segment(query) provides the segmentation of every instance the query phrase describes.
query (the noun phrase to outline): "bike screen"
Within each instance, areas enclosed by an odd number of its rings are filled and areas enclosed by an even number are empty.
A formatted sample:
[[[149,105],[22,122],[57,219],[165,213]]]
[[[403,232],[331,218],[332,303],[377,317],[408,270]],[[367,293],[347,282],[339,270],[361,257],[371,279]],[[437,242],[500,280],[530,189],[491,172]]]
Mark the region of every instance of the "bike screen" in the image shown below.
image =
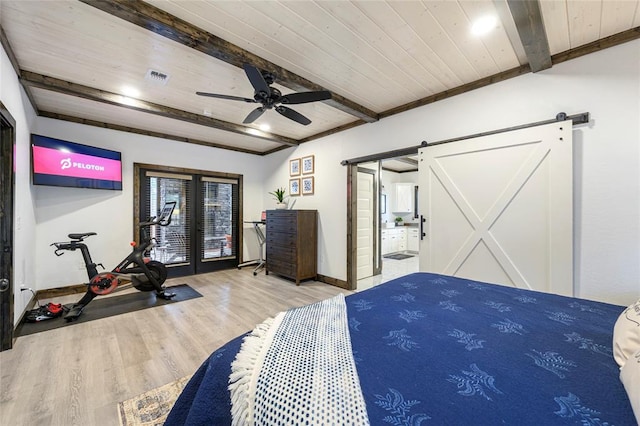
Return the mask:
[[[171,221],[171,217],[176,204],[175,200],[174,202],[167,202],[163,208],[160,216],[157,222],[162,226],[164,226],[168,225]]]

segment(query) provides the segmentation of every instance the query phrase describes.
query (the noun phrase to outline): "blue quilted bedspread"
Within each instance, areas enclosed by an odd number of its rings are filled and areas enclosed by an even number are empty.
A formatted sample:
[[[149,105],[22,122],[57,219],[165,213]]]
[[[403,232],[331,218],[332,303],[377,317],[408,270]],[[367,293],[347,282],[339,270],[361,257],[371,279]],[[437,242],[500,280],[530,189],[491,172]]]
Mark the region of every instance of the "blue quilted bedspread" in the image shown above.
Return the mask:
[[[624,307],[483,283],[440,275],[416,273],[346,297],[353,352],[371,425],[636,425],[627,396],[619,379],[619,369],[612,356],[612,334],[614,323]],[[227,389],[231,363],[241,344],[242,335],[213,353],[196,373],[170,413],[166,425],[201,424],[230,424],[230,403]]]

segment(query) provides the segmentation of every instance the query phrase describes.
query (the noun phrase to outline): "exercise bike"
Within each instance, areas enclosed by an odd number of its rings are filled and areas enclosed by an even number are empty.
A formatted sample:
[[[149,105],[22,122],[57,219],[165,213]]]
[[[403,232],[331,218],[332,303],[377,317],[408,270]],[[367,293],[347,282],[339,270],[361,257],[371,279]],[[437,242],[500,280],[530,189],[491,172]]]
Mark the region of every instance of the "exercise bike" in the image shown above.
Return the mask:
[[[110,272],[98,272],[97,267],[99,266],[105,269],[103,265],[94,263],[87,246],[83,241],[87,238],[97,234],[93,232],[67,234],[71,241],[53,243],[55,256],[61,256],[66,251],[81,251],[89,279],[87,292],[79,301],[70,307],[64,318],[68,322],[77,320],[87,305],[97,296],[111,293],[121,284],[120,280],[128,280],[137,290],[146,292],[155,290],[157,297],[168,300],[174,297],[175,293],[167,292],[163,285],[167,277],[167,267],[162,263],[148,258],[150,252],[156,244],[155,239],[149,236],[149,227],[153,225],[166,226],[171,223],[171,218],[177,202],[166,202],[159,217],[150,217],[147,221],[139,223],[140,235],[140,244],[132,243],[133,251]]]

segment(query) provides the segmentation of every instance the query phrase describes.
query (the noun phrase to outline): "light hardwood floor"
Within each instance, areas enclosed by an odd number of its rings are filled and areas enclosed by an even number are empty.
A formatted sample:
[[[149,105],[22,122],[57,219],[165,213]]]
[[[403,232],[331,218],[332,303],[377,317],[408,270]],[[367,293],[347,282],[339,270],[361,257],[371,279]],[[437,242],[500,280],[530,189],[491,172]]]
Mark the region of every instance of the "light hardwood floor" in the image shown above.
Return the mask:
[[[17,338],[13,349],[0,353],[0,425],[101,425],[118,425],[117,403],[194,372],[210,353],[229,340],[254,328],[257,324],[281,311],[328,298],[340,293],[347,295],[349,291],[317,282],[307,281],[298,286],[277,276],[261,273],[254,277],[251,268],[230,270],[167,280],[167,286],[186,283],[201,293],[203,297]],[[78,301],[80,294],[54,300],[42,300],[69,303]]]

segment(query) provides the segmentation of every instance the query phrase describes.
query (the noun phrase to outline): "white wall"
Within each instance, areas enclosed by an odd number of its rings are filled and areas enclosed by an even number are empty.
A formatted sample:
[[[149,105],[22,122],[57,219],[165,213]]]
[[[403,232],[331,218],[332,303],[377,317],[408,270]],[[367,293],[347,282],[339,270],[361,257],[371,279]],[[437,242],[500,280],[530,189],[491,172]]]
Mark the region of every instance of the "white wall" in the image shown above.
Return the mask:
[[[15,171],[15,183],[16,187],[14,205],[14,243],[13,247],[14,261],[13,265],[14,273],[14,321],[15,325],[24,311],[32,296],[30,292],[20,292],[20,286],[35,287],[36,260],[33,253],[36,229],[33,198],[30,187],[30,159],[29,146],[31,128],[36,117],[22,88],[13,69],[4,49],[0,46],[0,99],[16,122],[16,142],[14,163]]]
[[[88,242],[94,262],[104,264],[105,268],[111,269],[130,252],[130,242],[134,234],[133,225],[133,163],[142,163],[239,174],[243,175],[243,205],[245,220],[258,220],[264,201],[262,181],[265,173],[263,157],[191,144],[186,144],[173,141],[39,117],[34,133],[122,152],[123,166],[123,191],[117,191],[39,186],[33,186],[36,221],[35,253],[38,261],[36,279],[38,289],[54,288],[86,282],[87,278],[81,254],[77,252],[68,252],[59,257],[55,256],[51,243],[68,239],[67,234],[74,232],[97,232],[97,236],[92,237]],[[244,259],[253,259],[258,257],[257,241],[252,226],[244,229]]]
[[[364,125],[307,143],[287,153],[267,183],[267,188],[285,185],[288,180],[287,159],[314,154],[316,165],[316,195],[301,198],[296,207],[319,209],[321,227],[319,273],[346,280],[346,168],[339,163],[343,160],[418,145],[424,140],[435,141],[554,118],[559,111],[569,114],[591,112],[590,124],[574,127],[575,209],[575,285],[577,297],[628,305],[640,295],[640,39],[625,44],[557,65],[548,70],[515,78],[384,119],[376,123]]]

